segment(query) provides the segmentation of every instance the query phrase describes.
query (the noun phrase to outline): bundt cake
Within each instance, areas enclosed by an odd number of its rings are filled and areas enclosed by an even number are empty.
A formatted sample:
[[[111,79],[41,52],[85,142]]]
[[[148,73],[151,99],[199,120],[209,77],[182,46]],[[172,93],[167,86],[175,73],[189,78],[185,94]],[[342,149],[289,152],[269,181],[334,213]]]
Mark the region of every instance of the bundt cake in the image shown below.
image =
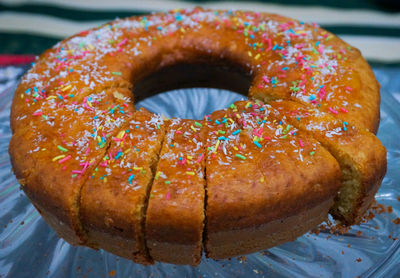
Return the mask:
[[[151,264],[155,261],[196,265],[200,263],[203,250],[208,258],[220,259],[262,250],[296,238],[325,220],[329,212],[339,221],[349,225],[358,223],[373,199],[386,171],[386,150],[375,136],[379,123],[379,86],[369,66],[358,50],[314,24],[309,24],[274,14],[240,11],[210,10],[195,8],[190,10],[178,9],[168,12],[116,20],[65,39],[43,53],[21,80],[13,99],[10,122],[13,135],[10,142],[9,151],[14,172],[26,194],[50,226],[63,238],[72,244],[101,248],[141,264]],[[166,89],[201,86],[230,89],[249,96],[249,100],[236,102],[228,108],[214,112],[201,120],[167,119],[143,109],[136,110],[133,102]]]

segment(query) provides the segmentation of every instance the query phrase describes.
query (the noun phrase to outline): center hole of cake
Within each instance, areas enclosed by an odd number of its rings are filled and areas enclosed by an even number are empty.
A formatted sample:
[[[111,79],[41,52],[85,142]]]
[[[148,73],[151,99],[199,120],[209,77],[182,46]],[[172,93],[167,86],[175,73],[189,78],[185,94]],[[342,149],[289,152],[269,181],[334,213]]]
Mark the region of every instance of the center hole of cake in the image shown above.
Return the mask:
[[[164,67],[148,75],[136,82],[133,91],[136,107],[143,107],[154,113],[160,113],[168,117],[174,117],[194,119],[199,120],[216,110],[228,107],[233,102],[246,98],[251,82],[251,74],[241,67],[230,63],[223,62],[216,64],[203,63],[180,64]]]

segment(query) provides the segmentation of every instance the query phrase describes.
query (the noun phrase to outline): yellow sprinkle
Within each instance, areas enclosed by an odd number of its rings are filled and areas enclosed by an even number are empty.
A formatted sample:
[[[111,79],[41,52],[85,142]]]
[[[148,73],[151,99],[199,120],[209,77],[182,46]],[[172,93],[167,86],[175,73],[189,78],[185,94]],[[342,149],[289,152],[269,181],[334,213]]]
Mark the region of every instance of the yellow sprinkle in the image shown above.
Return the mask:
[[[117,136],[117,138],[122,139],[125,134],[125,130],[123,130],[119,132]]]
[[[144,168],[142,167],[133,167],[134,170],[142,170]],[[160,173],[159,171],[158,173]]]
[[[52,160],[52,161],[56,161],[65,157],[65,155],[61,155],[54,157]]]
[[[102,137],[98,136],[97,137],[98,142],[101,142],[101,138]]]
[[[87,103],[89,107],[93,107],[90,101],[87,101]]]
[[[260,182],[264,182],[265,181],[264,177],[261,177],[260,180]]]
[[[46,98],[46,100],[55,99],[57,97],[55,96],[50,96]]]
[[[232,147],[234,148],[234,150],[238,151],[239,150],[236,146]]]
[[[196,132],[198,131],[192,126],[194,125],[191,125],[191,129]]]
[[[213,152],[216,153],[217,150],[220,143],[220,140],[217,140],[217,142],[215,146],[215,148]]]
[[[69,85],[64,87],[60,90],[64,92],[65,91],[71,88],[72,86],[73,85]]]
[[[238,114],[236,114],[236,117],[240,119],[242,117]]]
[[[187,171],[186,174],[193,176],[195,175],[195,172],[191,171]]]
[[[249,51],[248,50],[248,54],[251,58],[252,57],[252,53]]]
[[[256,60],[259,59],[260,55],[260,53],[258,53],[255,57]]]
[[[193,157],[188,155],[187,158],[188,160],[192,160]]]
[[[161,174],[162,173],[158,171],[155,176],[156,181],[157,180]]]

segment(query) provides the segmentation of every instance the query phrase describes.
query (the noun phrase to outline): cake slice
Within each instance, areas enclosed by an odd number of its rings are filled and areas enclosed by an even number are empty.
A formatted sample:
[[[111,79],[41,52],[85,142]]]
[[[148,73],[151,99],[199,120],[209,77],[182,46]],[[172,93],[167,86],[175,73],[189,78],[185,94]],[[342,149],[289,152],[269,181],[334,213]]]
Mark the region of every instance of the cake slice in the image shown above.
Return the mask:
[[[256,111],[254,107],[248,106],[248,102],[243,101],[233,104],[229,109],[217,111],[207,117],[206,144],[207,150],[206,173],[207,198],[206,211],[207,216],[205,246],[207,256],[211,258],[226,258],[269,248],[284,242],[293,240],[326,219],[336,193],[340,185],[340,170],[336,161],[317,141],[290,126],[281,125],[280,119],[269,115],[269,111],[262,107]]]
[[[317,140],[336,158],[340,165],[342,173],[341,181],[342,185],[335,200],[335,203],[331,210],[331,214],[337,219],[348,225],[359,223],[366,210],[372,202],[386,172],[386,151],[384,146],[380,142],[375,135],[365,130],[359,129],[344,121],[338,119],[327,113],[321,112],[314,108],[307,107],[301,104],[290,101],[276,101],[270,103],[274,111],[279,111],[278,115],[282,117],[284,122],[297,127],[303,132],[308,134]]]
[[[79,220],[79,199],[81,187],[94,166],[102,159],[113,134],[118,132],[123,123],[132,115],[134,108],[129,90],[120,90],[114,89],[91,94],[81,101],[55,98],[47,102],[50,105],[42,107],[42,114],[38,115],[39,119],[32,121],[24,128],[20,128],[13,136],[11,140],[9,150],[14,171],[24,191],[49,225],[63,238],[72,244],[83,244],[88,240]]]
[[[202,121],[179,119],[172,119],[167,130],[149,200],[146,218],[146,239],[150,254],[154,260],[177,264],[184,264],[197,265],[201,262],[202,241],[204,217],[205,179],[204,175],[205,159],[202,138]]]
[[[149,256],[145,245],[144,230],[145,213],[149,194],[159,153],[161,148],[165,130],[162,118],[142,108],[134,113],[133,117],[113,139],[107,153],[94,170],[82,189],[80,204],[81,204],[81,221],[88,234],[89,244],[142,264],[154,263]]]

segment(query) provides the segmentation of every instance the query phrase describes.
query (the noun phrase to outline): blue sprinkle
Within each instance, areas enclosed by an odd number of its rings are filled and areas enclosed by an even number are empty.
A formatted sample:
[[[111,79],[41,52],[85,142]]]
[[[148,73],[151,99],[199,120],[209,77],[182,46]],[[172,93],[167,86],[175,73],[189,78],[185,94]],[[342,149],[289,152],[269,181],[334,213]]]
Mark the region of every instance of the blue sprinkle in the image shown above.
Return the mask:
[[[309,97],[309,101],[310,99],[311,101],[316,99],[316,96],[314,95],[310,95]]]
[[[256,141],[253,141],[254,144],[259,148],[261,148],[261,144]]]
[[[237,130],[235,131],[231,134],[235,135],[239,134],[241,131],[242,130]]]
[[[128,179],[130,185],[131,183],[132,185],[132,180],[134,179],[135,175],[133,174],[131,175],[130,175]]]

